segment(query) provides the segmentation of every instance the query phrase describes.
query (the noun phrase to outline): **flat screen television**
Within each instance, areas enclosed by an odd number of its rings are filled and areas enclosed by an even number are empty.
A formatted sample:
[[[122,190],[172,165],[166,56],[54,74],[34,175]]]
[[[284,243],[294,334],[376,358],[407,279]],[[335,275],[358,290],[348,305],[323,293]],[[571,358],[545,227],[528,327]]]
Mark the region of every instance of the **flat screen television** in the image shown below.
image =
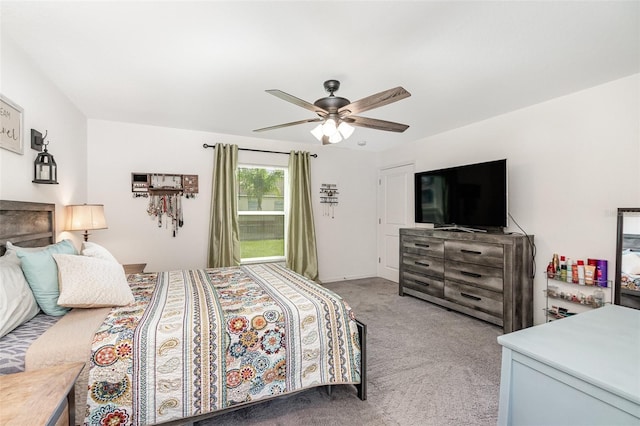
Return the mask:
[[[466,165],[442,169],[415,173],[415,223],[432,223],[438,227],[479,228],[478,230],[494,229],[507,226],[507,170],[506,159]]]

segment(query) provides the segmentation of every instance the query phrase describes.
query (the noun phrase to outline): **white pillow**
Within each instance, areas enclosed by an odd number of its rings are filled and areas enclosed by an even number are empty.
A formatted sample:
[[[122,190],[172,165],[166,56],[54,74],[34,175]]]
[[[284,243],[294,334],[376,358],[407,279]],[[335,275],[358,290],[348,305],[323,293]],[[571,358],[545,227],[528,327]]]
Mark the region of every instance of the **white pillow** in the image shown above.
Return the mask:
[[[0,257],[0,337],[4,336],[20,325],[30,320],[39,312],[38,306],[31,290],[24,276],[18,260],[14,253],[15,260],[9,256],[4,256]]]
[[[57,303],[61,306],[77,308],[111,307],[116,306],[125,306],[134,302],[134,298],[121,265],[113,262],[91,257],[63,254],[54,254],[53,257],[57,264],[59,275],[60,295]]]
[[[626,274],[636,275],[640,275],[640,253],[636,252],[629,252],[622,255],[621,271]]]
[[[108,261],[115,263],[119,263],[115,257],[105,248],[95,243],[89,242],[83,242],[82,246],[82,250],[81,254],[84,256],[92,257]]]
[[[9,241],[6,242],[6,247],[7,253],[16,251],[35,252],[40,251],[45,249],[51,245],[55,245],[54,244],[46,245],[48,246],[34,247],[25,247],[17,246],[12,243]]]
[[[2,257],[15,262],[20,266],[20,260],[17,256],[17,251],[30,252],[35,252],[43,250],[49,246],[35,247],[21,247],[15,245],[9,241],[7,241],[5,247],[6,245],[6,252]]]

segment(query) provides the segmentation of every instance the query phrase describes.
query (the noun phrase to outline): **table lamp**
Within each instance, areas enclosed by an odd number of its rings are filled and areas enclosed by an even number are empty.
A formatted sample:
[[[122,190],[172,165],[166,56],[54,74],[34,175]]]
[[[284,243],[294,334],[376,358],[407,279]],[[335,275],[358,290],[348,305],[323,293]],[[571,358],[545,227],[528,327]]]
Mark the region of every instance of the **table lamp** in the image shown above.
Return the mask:
[[[84,241],[88,241],[89,230],[106,229],[107,225],[104,213],[104,206],[101,204],[83,204],[81,205],[70,205],[66,206],[66,231],[84,231]]]

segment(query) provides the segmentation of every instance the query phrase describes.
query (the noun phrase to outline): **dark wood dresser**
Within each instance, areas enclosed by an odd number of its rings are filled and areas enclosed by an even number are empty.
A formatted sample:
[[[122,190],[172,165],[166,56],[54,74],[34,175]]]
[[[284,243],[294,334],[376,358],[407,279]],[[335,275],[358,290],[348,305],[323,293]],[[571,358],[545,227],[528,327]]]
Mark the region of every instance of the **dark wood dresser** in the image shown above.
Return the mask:
[[[502,327],[505,333],[533,326],[533,303],[532,252],[533,236],[497,233],[473,233],[414,228],[400,229],[400,253],[399,292],[401,296],[407,294],[469,315]]]

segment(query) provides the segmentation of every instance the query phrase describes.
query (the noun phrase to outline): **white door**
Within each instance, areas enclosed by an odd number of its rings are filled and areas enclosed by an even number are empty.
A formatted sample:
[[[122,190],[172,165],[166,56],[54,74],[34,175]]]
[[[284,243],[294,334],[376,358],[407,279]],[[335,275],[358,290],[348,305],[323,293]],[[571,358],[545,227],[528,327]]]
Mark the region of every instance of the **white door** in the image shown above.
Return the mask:
[[[379,174],[378,201],[378,218],[379,223],[378,230],[378,276],[397,282],[399,277],[399,228],[414,227],[413,208],[414,203],[413,190],[414,164],[409,164],[390,168],[380,169]]]

